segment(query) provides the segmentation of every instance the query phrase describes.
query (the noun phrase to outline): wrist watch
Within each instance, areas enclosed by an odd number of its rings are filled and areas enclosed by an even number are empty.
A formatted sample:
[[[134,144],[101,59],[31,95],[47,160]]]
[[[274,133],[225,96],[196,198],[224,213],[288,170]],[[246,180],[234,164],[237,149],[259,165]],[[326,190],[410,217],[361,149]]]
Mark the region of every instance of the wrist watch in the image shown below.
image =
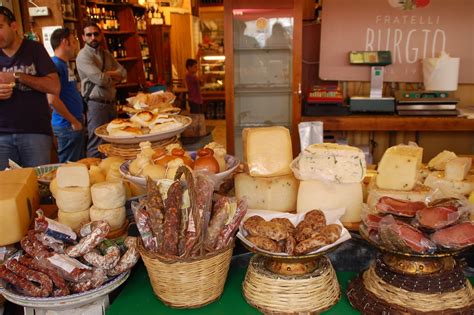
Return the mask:
[[[16,84],[19,84],[20,82],[20,72],[14,72],[13,75],[14,79]]]

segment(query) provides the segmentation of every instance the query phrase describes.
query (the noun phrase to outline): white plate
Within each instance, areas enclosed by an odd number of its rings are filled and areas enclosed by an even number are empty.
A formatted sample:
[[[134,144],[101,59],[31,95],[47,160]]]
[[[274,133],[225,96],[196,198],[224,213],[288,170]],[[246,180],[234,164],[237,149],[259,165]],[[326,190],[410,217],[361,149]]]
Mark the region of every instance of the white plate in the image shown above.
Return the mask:
[[[26,296],[19,294],[8,288],[6,288],[0,285],[0,293],[8,300],[13,303],[26,307],[55,310],[70,309],[88,304],[110,293],[126,281],[130,274],[130,271],[127,271],[110,280],[98,288],[86,292],[73,294],[62,297],[55,297],[39,298]]]
[[[49,185],[51,181],[50,179],[42,179],[41,176],[52,171],[57,169],[58,168],[64,164],[62,163],[57,163],[55,164],[51,164],[43,165],[35,167],[35,171],[38,178],[37,181],[40,183],[45,185]]]
[[[99,137],[106,141],[111,143],[126,144],[135,144],[139,143],[143,141],[148,141],[153,142],[161,140],[168,139],[180,134],[192,123],[192,119],[190,117],[178,115],[173,115],[173,118],[177,118],[183,125],[172,129],[159,133],[146,134],[133,136],[110,136],[106,130],[107,124],[103,125],[99,127],[95,130],[95,134]]]
[[[225,179],[239,166],[240,162],[236,157],[226,154],[225,159],[227,168],[226,171],[215,174],[217,180],[215,189],[218,190],[223,180]],[[119,170],[122,175],[127,179],[132,182],[143,187],[146,187],[146,178],[141,176],[136,176],[132,175],[129,171],[129,166],[132,161],[126,161],[120,166]],[[195,159],[195,152],[189,152],[192,158]]]

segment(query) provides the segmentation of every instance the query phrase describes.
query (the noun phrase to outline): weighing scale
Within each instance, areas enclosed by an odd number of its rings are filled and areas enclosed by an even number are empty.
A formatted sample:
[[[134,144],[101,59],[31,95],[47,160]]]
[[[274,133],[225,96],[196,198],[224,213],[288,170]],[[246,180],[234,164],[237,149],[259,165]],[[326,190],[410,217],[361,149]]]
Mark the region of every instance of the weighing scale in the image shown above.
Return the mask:
[[[372,112],[395,113],[395,101],[394,97],[382,97],[384,66],[392,64],[391,51],[351,51],[349,54],[349,61],[351,65],[371,66],[371,84],[370,95],[369,97],[361,96],[350,97],[350,112]]]

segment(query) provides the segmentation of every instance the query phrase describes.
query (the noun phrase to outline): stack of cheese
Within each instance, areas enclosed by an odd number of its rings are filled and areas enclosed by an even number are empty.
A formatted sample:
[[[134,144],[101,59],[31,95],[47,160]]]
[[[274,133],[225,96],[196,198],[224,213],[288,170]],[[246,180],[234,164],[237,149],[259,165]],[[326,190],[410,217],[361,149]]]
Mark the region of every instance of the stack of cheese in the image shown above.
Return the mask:
[[[112,232],[113,231],[120,229],[125,222],[126,211],[125,207],[126,197],[126,192],[124,184],[121,180],[112,180],[94,184],[91,188],[91,193],[93,205],[90,208],[90,217],[91,221],[105,220],[110,224]]]
[[[468,196],[474,189],[474,175],[468,173],[472,166],[472,159],[469,157],[457,157],[455,153],[448,151],[443,151],[433,158],[428,164],[428,168],[432,171],[426,178],[424,182],[425,185],[431,188],[440,190],[446,197],[463,195],[461,196]]]
[[[299,181],[293,176],[290,166],[292,159],[292,146],[290,134],[287,128],[275,126],[276,127],[247,128],[243,130],[243,139],[244,161],[248,168],[246,173],[241,173],[235,176],[235,189],[236,197],[247,201],[249,209],[280,211],[285,212],[292,212],[296,210],[296,201]]]
[[[82,224],[90,221],[89,214],[89,209],[91,204],[90,181],[88,170],[86,165],[75,163],[66,164],[58,168],[56,175],[56,182],[57,188],[54,194],[58,208],[58,221],[74,229],[78,228]]]
[[[309,145],[292,164],[292,168],[296,178],[301,180],[298,191],[297,208],[297,212],[304,212],[316,209],[328,210],[342,208],[347,209],[341,220],[346,226],[359,223],[363,200],[363,193],[362,182],[366,173],[366,163],[363,151],[355,147],[330,143]]]
[[[18,242],[26,233],[36,210],[39,206],[39,198],[37,178],[34,168],[0,171],[0,246],[9,245]]]
[[[369,188],[367,203],[370,210],[373,210],[379,199],[385,196],[402,200],[413,201],[424,201],[430,192],[429,188],[418,183],[422,162],[423,148],[413,145],[401,145],[391,147],[386,150],[378,166],[375,179]]]

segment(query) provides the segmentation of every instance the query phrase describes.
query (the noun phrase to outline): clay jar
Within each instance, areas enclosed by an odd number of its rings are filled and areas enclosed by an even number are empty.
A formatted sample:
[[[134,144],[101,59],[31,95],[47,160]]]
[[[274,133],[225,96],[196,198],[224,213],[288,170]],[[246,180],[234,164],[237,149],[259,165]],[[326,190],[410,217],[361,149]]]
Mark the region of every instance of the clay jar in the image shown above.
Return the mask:
[[[219,172],[219,165],[217,161],[213,156],[214,152],[212,149],[208,148],[204,148],[197,151],[197,157],[194,163],[194,169],[197,170],[206,170],[210,172],[215,174]]]
[[[183,160],[184,164],[188,166],[192,169],[193,167],[194,162],[190,157],[185,155],[185,151],[183,149],[179,148],[173,148],[171,152],[172,156],[175,158],[180,158]]]

